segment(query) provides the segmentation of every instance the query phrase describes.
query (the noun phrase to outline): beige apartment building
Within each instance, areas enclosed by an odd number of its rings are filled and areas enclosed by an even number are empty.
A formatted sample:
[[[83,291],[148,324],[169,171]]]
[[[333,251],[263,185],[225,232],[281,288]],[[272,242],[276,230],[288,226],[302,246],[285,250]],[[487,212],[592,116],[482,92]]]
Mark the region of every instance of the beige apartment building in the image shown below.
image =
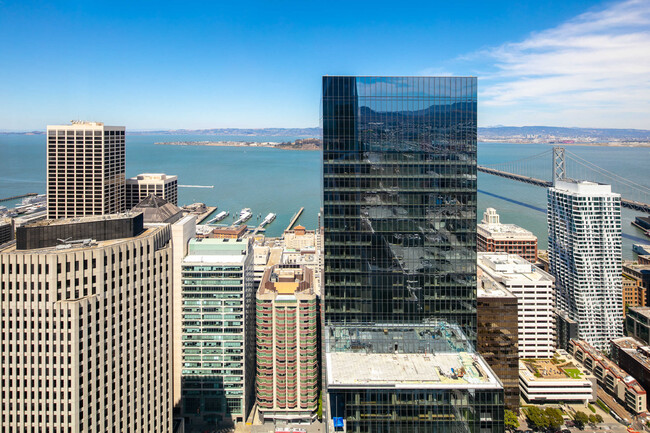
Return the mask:
[[[52,219],[79,216],[102,215],[114,214],[125,211],[125,126],[106,126],[100,122],[73,121],[71,125],[47,125],[47,217]]]
[[[314,278],[312,269],[298,265],[276,265],[266,269],[257,293],[257,330],[257,371],[256,390],[258,411],[262,420],[301,422],[310,422],[315,419],[319,393],[318,384],[318,363],[317,359],[318,345],[317,332],[318,328],[317,297],[313,289]]]
[[[171,229],[168,224],[143,225],[142,214],[122,214],[41,222],[19,228],[16,242],[0,248],[1,350],[0,358],[1,380],[0,432],[98,433],[103,432],[172,432],[171,338],[171,266],[172,260]]]

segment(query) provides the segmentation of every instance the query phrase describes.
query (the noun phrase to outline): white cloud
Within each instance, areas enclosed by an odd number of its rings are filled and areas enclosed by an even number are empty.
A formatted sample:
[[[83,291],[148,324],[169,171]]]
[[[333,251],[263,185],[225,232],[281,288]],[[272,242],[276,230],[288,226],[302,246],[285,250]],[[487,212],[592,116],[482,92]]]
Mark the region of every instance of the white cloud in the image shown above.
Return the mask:
[[[601,10],[587,12],[554,28],[532,34],[525,40],[486,50],[472,56],[487,59],[495,66],[492,73],[481,76],[479,101],[490,123],[515,124],[540,124],[539,118],[555,125],[572,126],[630,127],[650,129],[650,0],[628,0],[613,4]]]

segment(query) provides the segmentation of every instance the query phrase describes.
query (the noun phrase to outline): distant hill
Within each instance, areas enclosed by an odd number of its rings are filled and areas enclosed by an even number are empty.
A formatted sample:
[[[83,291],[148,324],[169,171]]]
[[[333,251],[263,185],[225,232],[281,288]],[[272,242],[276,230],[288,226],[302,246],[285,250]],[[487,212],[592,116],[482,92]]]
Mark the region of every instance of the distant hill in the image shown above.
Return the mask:
[[[479,127],[478,132],[479,140],[484,139],[499,140],[497,139],[534,138],[532,137],[564,139],[599,141],[618,140],[645,141],[650,140],[650,130],[632,129],[617,129],[565,127],[539,126],[525,126],[521,127],[501,126],[493,127]]]
[[[168,134],[171,135],[184,135],[188,134],[195,135],[209,135],[232,136],[264,136],[268,137],[279,136],[292,136],[309,138],[322,136],[322,129],[318,127],[312,127],[310,128],[261,128],[257,129],[251,128],[219,128],[194,130],[186,129],[147,131],[127,130],[127,134],[136,135]]]

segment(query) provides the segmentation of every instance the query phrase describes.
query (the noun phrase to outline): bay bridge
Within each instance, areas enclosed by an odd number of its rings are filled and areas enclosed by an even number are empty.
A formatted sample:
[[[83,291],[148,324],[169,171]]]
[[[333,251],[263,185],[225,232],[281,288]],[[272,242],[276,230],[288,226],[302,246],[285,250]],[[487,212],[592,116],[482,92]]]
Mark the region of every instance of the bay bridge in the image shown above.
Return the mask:
[[[561,147],[555,147],[542,153],[512,161],[495,164],[481,165],[477,167],[478,171],[497,176],[542,187],[548,187],[553,186],[555,180],[571,179],[583,180],[612,185],[612,192],[621,194],[621,206],[635,210],[650,213],[650,188],[605,169]]]

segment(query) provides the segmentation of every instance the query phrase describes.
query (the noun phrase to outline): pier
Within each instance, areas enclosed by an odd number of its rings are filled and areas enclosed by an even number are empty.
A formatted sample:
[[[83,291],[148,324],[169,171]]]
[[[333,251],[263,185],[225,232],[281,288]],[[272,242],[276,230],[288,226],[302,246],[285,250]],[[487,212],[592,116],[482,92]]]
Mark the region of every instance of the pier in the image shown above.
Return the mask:
[[[295,215],[294,215],[289,224],[285,230],[285,231],[290,230],[291,230],[301,215],[304,210],[304,207],[301,207]]]
[[[217,206],[208,206],[206,212],[205,212],[201,214],[197,215],[197,224],[201,224],[206,219],[215,211],[217,210]]]
[[[1,198],[0,201],[1,202],[9,201],[27,197],[36,196],[39,194],[37,193],[25,193],[27,194],[18,195],[5,198]]]
[[[208,188],[210,189],[214,188],[214,185],[178,185],[178,187],[189,188]]]

